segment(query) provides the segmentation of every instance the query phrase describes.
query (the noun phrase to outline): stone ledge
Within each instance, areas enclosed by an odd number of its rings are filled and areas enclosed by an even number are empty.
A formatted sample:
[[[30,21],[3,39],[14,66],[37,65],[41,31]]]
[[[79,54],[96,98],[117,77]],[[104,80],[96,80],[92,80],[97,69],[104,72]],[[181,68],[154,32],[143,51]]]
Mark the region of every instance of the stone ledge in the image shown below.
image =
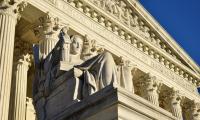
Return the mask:
[[[136,95],[130,93],[124,89],[122,88],[114,88],[111,86],[109,86],[81,101],[74,104],[69,107],[68,107],[62,112],[58,114],[54,117],[47,120],[117,120],[121,119],[126,120],[134,119],[139,120],[176,120],[176,118],[172,116],[172,114],[165,110],[161,108],[155,106],[146,100]]]

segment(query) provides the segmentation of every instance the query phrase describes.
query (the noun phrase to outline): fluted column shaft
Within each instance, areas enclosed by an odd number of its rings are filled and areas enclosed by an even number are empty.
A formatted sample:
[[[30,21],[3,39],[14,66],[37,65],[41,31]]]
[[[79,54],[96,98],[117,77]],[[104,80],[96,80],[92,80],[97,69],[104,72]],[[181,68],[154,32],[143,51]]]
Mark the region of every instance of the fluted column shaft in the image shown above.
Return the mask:
[[[8,120],[9,103],[10,97],[10,93],[11,83],[13,58],[14,42],[15,31],[15,27],[17,20],[17,16],[14,12],[14,8],[15,9],[13,6],[5,8],[6,5],[2,5],[2,1],[0,4],[1,9],[0,7],[0,120]]]
[[[57,39],[50,38],[46,38],[41,41],[40,42],[39,46],[40,50],[44,57],[44,59],[47,55],[48,57],[48,54],[52,51],[59,39],[58,40],[58,36]]]
[[[26,106],[26,102],[27,80],[28,71],[30,64],[30,60],[29,55],[25,55],[27,56],[23,56],[23,58],[19,60],[16,64],[15,72],[13,77],[13,81],[15,81],[15,86],[14,84],[15,91],[13,92],[15,92],[13,97],[14,101],[13,108],[14,109],[13,112],[12,120],[25,120]]]

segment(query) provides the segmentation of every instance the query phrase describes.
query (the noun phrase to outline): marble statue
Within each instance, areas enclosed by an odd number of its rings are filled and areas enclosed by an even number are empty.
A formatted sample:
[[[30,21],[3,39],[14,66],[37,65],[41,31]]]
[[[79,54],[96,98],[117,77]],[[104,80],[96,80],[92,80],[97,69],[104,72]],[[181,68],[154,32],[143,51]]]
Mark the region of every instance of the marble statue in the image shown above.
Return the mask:
[[[74,35],[70,38],[68,34],[69,27],[64,27],[61,31],[60,35],[60,39],[53,50],[49,54],[45,59],[41,60],[37,70],[36,76],[35,78],[33,91],[34,101],[39,120],[47,119],[44,117],[56,114],[46,109],[54,109],[50,107],[60,106],[59,109],[57,110],[62,110],[60,107],[64,106],[68,106],[73,103],[74,100],[79,100],[83,99],[105,87],[110,85],[115,86],[117,85],[117,69],[113,58],[111,54],[107,52],[98,52],[99,50],[94,40],[90,40],[88,36],[83,37],[79,35]],[[61,101],[62,105],[56,102],[56,99]],[[60,93],[60,97],[54,96],[55,92],[58,96]],[[62,89],[67,89],[63,92]],[[54,91],[61,91],[57,92]]]
[[[92,49],[90,45],[89,47],[88,41],[83,41],[83,39],[82,37],[78,35],[74,35],[71,40],[72,40],[70,52],[71,54],[71,63],[74,64],[74,68],[76,68],[76,71],[81,71],[82,75],[83,85],[83,97],[86,96],[87,96],[103,88],[108,85],[113,84],[117,84],[117,75],[115,63],[113,59],[111,54],[107,52],[103,52],[94,56],[90,55],[93,57],[86,59],[88,60],[83,61],[81,57],[85,57],[80,55],[82,55],[83,48]]]

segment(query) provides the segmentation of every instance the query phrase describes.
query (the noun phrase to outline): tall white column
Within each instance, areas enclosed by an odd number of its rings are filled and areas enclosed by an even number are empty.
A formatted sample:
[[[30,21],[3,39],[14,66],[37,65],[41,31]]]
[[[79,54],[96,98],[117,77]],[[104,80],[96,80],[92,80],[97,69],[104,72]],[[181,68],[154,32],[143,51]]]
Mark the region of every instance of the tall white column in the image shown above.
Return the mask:
[[[51,17],[53,16],[49,14],[51,13],[46,13],[44,16],[39,18],[40,24],[37,28],[33,29],[35,30],[35,34],[39,39],[39,47],[41,55],[40,54],[41,58],[45,59],[56,45],[59,40],[60,27],[59,20],[58,18]]]
[[[28,71],[31,64],[32,52],[32,45],[24,41],[23,41],[17,37],[15,39],[13,65],[13,72],[11,90],[10,102],[9,111],[9,120],[25,120],[26,98],[27,94],[27,87]]]
[[[15,72],[13,78],[13,79],[15,82],[14,89],[15,87],[14,96],[12,98],[14,99],[13,110],[13,114],[11,113],[13,116],[12,115],[12,120],[25,120],[26,106],[26,102],[27,80],[28,71],[30,64],[30,55],[28,54],[24,55],[22,55],[22,56],[18,61],[15,66]]]
[[[1,0],[0,5],[0,120],[8,120],[9,105],[10,95],[11,84],[12,70],[13,55],[14,45],[15,28],[18,16],[19,6],[20,1],[13,4],[8,4],[12,2],[5,0]]]
[[[150,74],[147,74],[141,78],[140,82],[141,96],[152,103],[157,106],[159,106],[159,86],[161,85],[159,81],[157,80],[155,76],[151,76]]]
[[[171,111],[172,115],[178,118],[178,120],[182,120],[183,119],[182,114],[181,99],[181,95],[180,97],[179,91],[177,91],[173,89],[172,88],[172,92],[171,90],[168,96],[168,99],[167,99],[169,106],[169,110]]]

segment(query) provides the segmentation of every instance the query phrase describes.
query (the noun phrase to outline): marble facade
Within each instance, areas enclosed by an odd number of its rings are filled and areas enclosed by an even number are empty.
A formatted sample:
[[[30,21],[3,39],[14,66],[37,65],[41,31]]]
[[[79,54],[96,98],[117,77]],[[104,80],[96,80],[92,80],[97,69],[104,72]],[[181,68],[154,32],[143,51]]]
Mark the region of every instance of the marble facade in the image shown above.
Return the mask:
[[[137,0],[0,0],[0,91],[0,119],[5,120],[110,120],[114,119],[121,120],[200,120],[200,97],[197,89],[200,85],[200,68],[184,51],[175,41],[154,19]]]

